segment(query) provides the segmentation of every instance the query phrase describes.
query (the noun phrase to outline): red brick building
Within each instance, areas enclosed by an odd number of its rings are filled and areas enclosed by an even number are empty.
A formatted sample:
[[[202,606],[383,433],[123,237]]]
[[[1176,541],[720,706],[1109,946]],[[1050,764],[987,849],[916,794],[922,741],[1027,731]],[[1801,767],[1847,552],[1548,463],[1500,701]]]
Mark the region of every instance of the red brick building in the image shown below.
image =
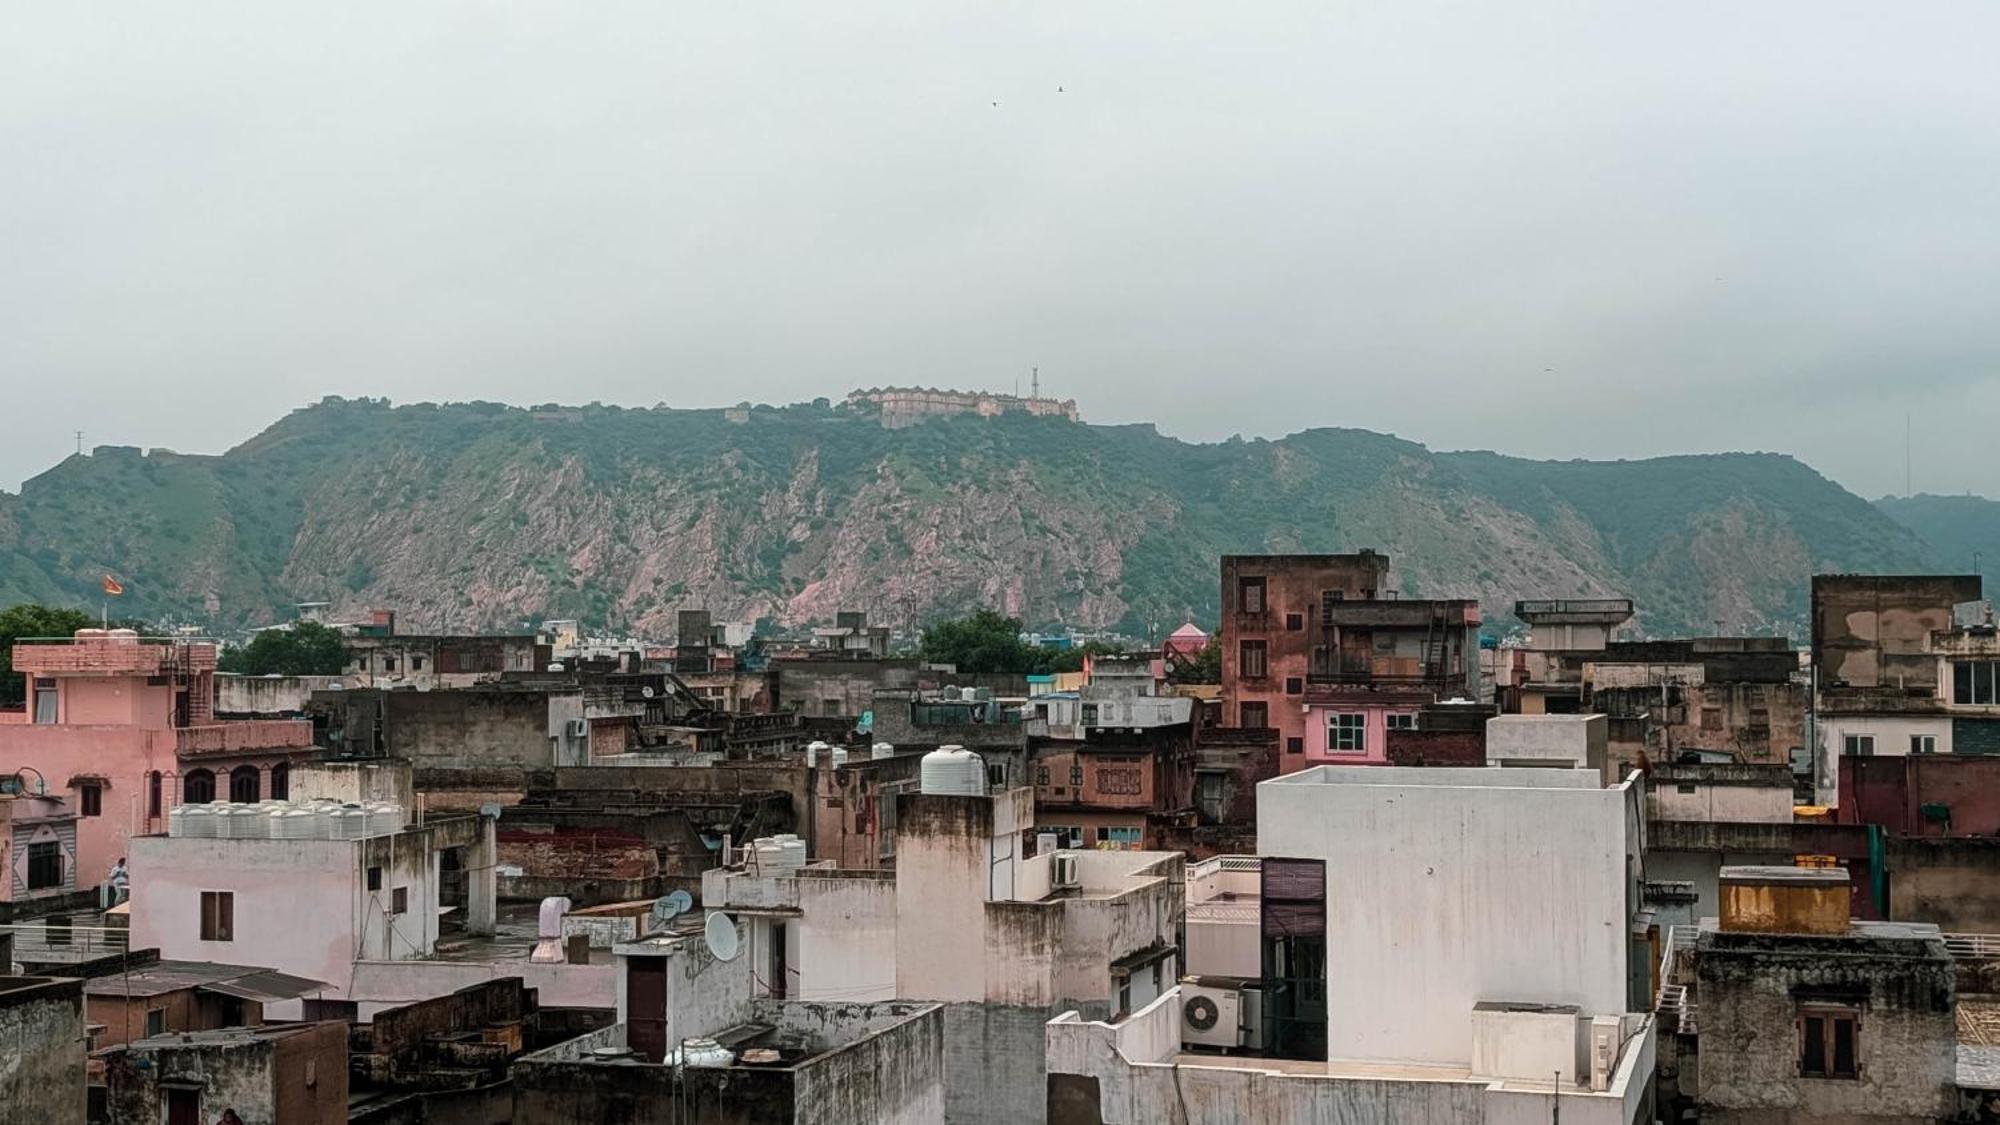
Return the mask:
[[[1243,729],[1274,728],[1279,739],[1281,773],[1325,762],[1384,763],[1391,730],[1412,729],[1423,706],[1453,697],[1478,698],[1478,603],[1467,600],[1400,600],[1389,589],[1389,559],[1377,551],[1347,555],[1235,555],[1222,558],[1223,722]]]

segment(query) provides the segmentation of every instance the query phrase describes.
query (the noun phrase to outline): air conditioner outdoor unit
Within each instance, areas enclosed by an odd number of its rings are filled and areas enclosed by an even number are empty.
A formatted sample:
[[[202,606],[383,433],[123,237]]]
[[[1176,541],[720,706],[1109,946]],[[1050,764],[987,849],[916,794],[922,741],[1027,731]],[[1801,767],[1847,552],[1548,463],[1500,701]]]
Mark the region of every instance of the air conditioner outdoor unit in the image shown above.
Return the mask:
[[[570,719],[567,724],[566,730],[569,737],[574,738],[582,738],[589,735],[589,725],[586,719]]]
[[[1058,853],[1053,857],[1051,884],[1053,889],[1070,889],[1078,886],[1077,858],[1074,854]]]
[[[1196,984],[1183,980],[1180,991],[1183,1044],[1235,1049],[1243,1045],[1242,991],[1240,985],[1219,986]]]
[[[1590,1047],[1590,1088],[1594,1091],[1605,1091],[1610,1089],[1622,1042],[1622,1020],[1616,1016],[1598,1016],[1592,1018],[1589,1025]]]

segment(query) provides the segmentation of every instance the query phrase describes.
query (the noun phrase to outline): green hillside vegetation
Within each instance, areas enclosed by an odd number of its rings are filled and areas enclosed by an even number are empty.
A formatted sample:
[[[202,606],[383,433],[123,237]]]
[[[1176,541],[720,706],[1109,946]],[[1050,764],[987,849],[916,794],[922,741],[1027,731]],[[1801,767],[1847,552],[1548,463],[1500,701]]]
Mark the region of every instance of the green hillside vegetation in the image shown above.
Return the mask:
[[[1034,627],[1061,622],[1149,635],[1216,616],[1218,555],[1382,548],[1393,556],[1402,596],[1478,596],[1496,617],[1517,597],[1629,593],[1653,633],[1736,629],[1799,633],[1813,570],[1924,570],[1936,556],[1915,534],[1794,459],[1763,453],[1615,462],[1531,462],[1490,453],[1434,453],[1414,442],[1353,429],[1311,429],[1276,441],[1179,442],[1144,425],[1094,426],[1022,416],[941,419],[891,432],[866,415],[824,403],[754,408],[737,424],[721,411],[330,400],[297,411],[220,457],[107,448],[67,459],[0,502],[0,600],[90,606],[103,572],[126,582],[125,612],[231,630],[287,619],[293,601],[331,601],[341,613],[394,606],[414,628],[507,628],[538,617],[581,617],[589,626],[662,633],[679,606],[706,607],[721,617],[801,622],[852,607],[908,627],[989,605]]]
[[[1905,498],[1885,497],[1874,502],[1877,509],[1922,538],[1935,550],[1940,568],[1950,573],[1980,573],[2000,565],[2000,502],[1972,495],[1947,496],[1923,494]],[[1990,598],[1996,592],[1990,588],[1986,592]]]

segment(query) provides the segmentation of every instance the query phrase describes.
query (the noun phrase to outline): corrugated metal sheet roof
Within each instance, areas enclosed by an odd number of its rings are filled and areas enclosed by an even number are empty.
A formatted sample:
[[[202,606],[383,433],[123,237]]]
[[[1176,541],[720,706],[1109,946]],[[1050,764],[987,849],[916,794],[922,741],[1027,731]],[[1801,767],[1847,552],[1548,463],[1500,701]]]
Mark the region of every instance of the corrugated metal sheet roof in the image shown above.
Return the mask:
[[[195,988],[201,988],[247,999],[290,999],[324,989],[327,985],[257,967],[183,961],[159,961],[130,972],[92,979],[85,984],[85,995],[92,996],[142,998]],[[250,993],[228,990],[224,985],[250,989]],[[282,991],[295,983],[304,986],[295,991]]]

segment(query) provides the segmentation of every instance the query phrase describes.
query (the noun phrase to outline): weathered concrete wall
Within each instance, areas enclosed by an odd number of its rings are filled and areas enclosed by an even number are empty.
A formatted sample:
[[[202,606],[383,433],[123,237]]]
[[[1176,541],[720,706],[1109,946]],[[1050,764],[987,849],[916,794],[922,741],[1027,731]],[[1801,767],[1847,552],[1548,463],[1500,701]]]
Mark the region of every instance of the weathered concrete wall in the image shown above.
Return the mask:
[[[0,1118],[38,1125],[82,1125],[85,1119],[85,1022],[81,980],[0,976]]]
[[[314,692],[339,689],[346,679],[339,676],[251,676],[219,672],[214,679],[216,694],[215,711],[216,717],[273,717],[303,713]]]
[[[1741,1121],[1844,1120],[1844,1115],[1901,1115],[1924,1120],[1938,1119],[1955,1107],[1954,969],[1941,943],[1849,937],[1808,938],[1797,935],[1706,934],[1695,952],[1701,1047],[1697,1097],[1704,1107],[1735,1112]],[[1858,1038],[1859,1078],[1843,1080],[1799,1077],[1799,1020],[1802,999],[1860,1010]]]
[[[944,1089],[944,1016],[941,1007],[910,1004],[836,1005],[760,1002],[752,1008],[756,1020],[814,1040],[839,1042],[866,1036],[800,1062],[795,1068],[793,1120],[801,1125],[844,1125],[876,1121],[889,1125],[925,1125],[946,1120]]]
[[[1793,787],[1790,769],[1780,765],[1699,764],[1695,765],[1655,765],[1647,778],[1646,799],[1648,819],[1665,820],[1787,823],[1793,820]]]
[[[108,1106],[113,1123],[166,1121],[166,1088],[177,1086],[199,1090],[199,1121],[213,1121],[231,1109],[245,1125],[341,1125],[348,1120],[347,1025],[336,1021],[305,1026],[285,1032],[235,1036],[225,1042],[154,1039],[107,1056],[105,1070]]]
[[[1979,599],[1982,585],[1978,576],[1906,576],[1814,575],[1811,592],[1813,659],[1822,688],[1843,685],[1857,688],[1896,687],[1929,693],[1936,688],[1938,662],[1928,651],[1931,632],[1952,627],[1954,604]]]
[[[944,1006],[945,1120],[953,1125],[1015,1125],[1045,1121],[1046,1050],[1044,1026],[1056,1013],[1045,1007],[1024,1007],[977,1003],[955,1003]]]

